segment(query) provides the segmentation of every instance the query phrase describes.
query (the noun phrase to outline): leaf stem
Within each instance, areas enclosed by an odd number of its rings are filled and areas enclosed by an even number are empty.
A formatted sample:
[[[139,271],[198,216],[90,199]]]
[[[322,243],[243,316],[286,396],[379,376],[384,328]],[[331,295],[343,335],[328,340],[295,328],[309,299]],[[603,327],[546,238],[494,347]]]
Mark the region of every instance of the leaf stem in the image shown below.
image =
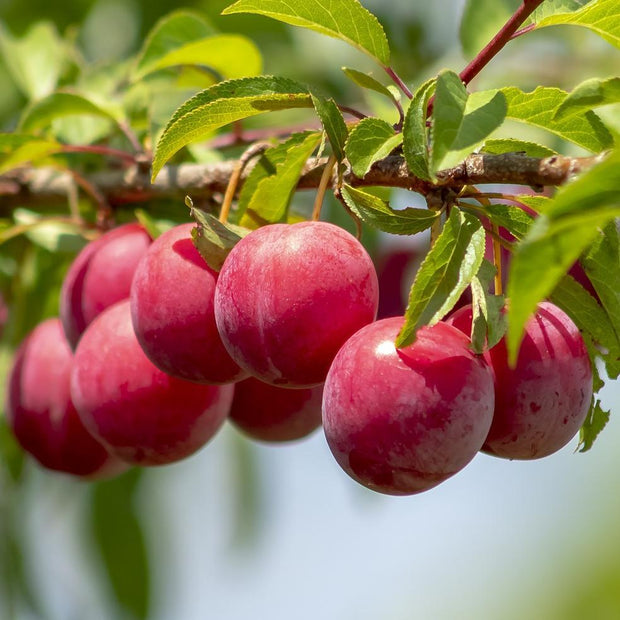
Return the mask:
[[[367,115],[351,107],[339,104],[337,104],[338,109],[341,111],[361,120],[367,117]]]
[[[518,30],[511,36],[511,40],[519,37],[528,33],[536,28],[536,24],[533,23],[523,28]]]
[[[413,94],[393,68],[389,66],[383,66],[384,69],[389,76],[400,89],[409,99],[413,99]]]
[[[511,39],[515,34],[521,25],[545,0],[524,0],[519,7],[506,23],[492,39],[460,73],[460,77],[464,84],[469,84],[474,77],[478,75],[483,68],[488,64]]]

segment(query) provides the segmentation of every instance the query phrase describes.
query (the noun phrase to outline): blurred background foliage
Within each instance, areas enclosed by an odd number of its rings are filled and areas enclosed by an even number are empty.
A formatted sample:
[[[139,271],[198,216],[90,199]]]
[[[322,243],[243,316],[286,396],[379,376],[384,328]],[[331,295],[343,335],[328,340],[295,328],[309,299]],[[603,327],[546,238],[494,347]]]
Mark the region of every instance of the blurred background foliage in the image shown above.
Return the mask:
[[[614,420],[591,454],[574,457],[569,449],[543,463],[511,464],[479,456],[465,473],[428,495],[403,500],[373,496],[347,479],[332,465],[320,433],[302,445],[275,448],[252,445],[229,427],[201,454],[169,468],[130,472],[114,480],[87,484],[46,472],[24,457],[0,419],[0,619],[75,619],[302,618],[477,618],[614,619],[620,616],[620,542],[617,473],[620,464],[614,444],[620,437]],[[27,105],[57,86],[77,83],[102,99],[125,96],[128,59],[138,53],[150,28],[179,4],[163,0],[140,3],[134,0],[0,0],[0,131],[13,131]],[[340,102],[389,115],[380,96],[364,95],[341,73],[341,65],[378,72],[363,56],[339,43],[261,17],[219,15],[230,0],[202,0],[182,5],[199,13],[219,31],[246,34],[263,55],[264,70],[316,85]],[[58,292],[69,263],[88,237],[81,231],[56,225],[10,238],[0,245],[0,290],[6,303],[0,358],[0,376],[6,375],[14,348],[38,321],[58,313]],[[541,84],[570,88],[589,76],[613,73],[619,58],[587,31],[549,29],[513,42],[479,78],[480,87],[516,84],[527,90]],[[445,0],[429,3],[369,0],[363,3],[378,16],[389,37],[395,70],[413,87],[442,67],[461,68],[466,60],[457,36],[464,1]],[[54,132],[68,142],[92,142],[111,130],[107,120],[71,118],[55,125]],[[163,87],[151,109],[162,124],[199,83],[190,81],[175,93]],[[140,111],[145,97],[136,87],[127,106],[138,131],[148,131]],[[148,207],[169,220],[186,219],[184,205],[159,204]],[[394,250],[394,239],[365,237],[379,260]],[[414,263],[425,245],[425,238],[397,241]],[[210,160],[217,154],[197,146],[189,152],[195,160]],[[351,226],[343,212],[331,202],[327,207],[336,222]],[[498,2],[498,22],[519,2]],[[480,32],[466,42],[469,53],[490,33]],[[419,198],[401,191],[394,200],[408,206]],[[23,209],[15,219],[25,224],[34,215]],[[254,125],[281,123],[283,117],[253,121]],[[80,200],[80,211],[93,218],[92,206]],[[609,401],[620,401],[616,385],[607,391]],[[88,157],[82,165],[97,168],[102,160]],[[130,209],[117,214],[119,221],[135,217]],[[16,222],[3,220],[0,235]]]

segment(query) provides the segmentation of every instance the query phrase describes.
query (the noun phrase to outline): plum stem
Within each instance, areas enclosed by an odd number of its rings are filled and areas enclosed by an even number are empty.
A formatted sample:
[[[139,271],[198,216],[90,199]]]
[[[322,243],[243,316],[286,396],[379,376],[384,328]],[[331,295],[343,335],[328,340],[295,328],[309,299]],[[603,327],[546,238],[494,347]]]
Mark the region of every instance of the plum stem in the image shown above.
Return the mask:
[[[495,295],[500,296],[503,294],[503,284],[502,279],[503,273],[503,269],[501,251],[501,245],[498,240],[500,236],[498,225],[491,223],[493,233],[492,237],[493,255],[493,260],[496,270],[494,282]]]
[[[312,215],[312,221],[318,221],[320,217],[324,196],[331,178],[335,164],[336,166],[337,161],[336,157],[332,154],[329,158],[321,176],[315,199]]]
[[[227,186],[219,217],[219,221],[223,223],[227,222],[234,197],[236,193],[240,178],[247,164],[254,158],[264,153],[271,145],[266,142],[259,142],[249,147],[235,163]]]

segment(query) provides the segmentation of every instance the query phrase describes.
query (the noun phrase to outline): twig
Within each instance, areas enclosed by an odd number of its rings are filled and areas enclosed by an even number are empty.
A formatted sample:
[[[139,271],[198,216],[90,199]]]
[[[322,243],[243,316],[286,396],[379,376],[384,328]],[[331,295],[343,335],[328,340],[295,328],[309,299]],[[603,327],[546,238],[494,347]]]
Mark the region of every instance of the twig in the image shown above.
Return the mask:
[[[523,2],[507,22],[492,39],[476,56],[465,68],[459,75],[464,84],[468,84],[499,52],[511,39],[518,29],[525,21],[545,0],[523,0]]]
[[[136,156],[121,150],[99,145],[63,145],[61,152],[64,153],[88,153],[102,155],[114,158],[120,159],[129,164],[136,164]]]
[[[524,0],[519,7],[500,30],[491,40],[460,73],[459,76],[465,85],[470,83],[513,37],[521,25],[545,0]],[[431,115],[435,99],[434,95],[429,101],[427,108],[427,117]]]
[[[213,164],[186,164],[165,167],[154,183],[150,183],[149,173],[135,165],[125,170],[109,170],[84,176],[82,186],[100,203],[104,201],[112,207],[149,202],[155,200],[178,200],[181,206],[187,193],[196,200],[210,198],[213,194],[225,191],[236,162],[232,160]],[[500,155],[471,154],[461,165],[437,173],[439,186],[458,189],[465,185],[494,184],[500,183],[538,187],[563,185],[575,175],[603,160],[605,154],[583,158],[574,158],[556,155],[541,159],[526,156],[520,153],[508,153]],[[73,181],[68,173],[48,168],[27,168],[0,176],[0,214],[5,214],[16,206],[40,205],[66,203],[67,185]],[[391,155],[374,164],[364,178],[357,177],[349,169],[344,172],[343,181],[353,186],[388,186],[408,189],[426,195],[436,186],[411,174],[403,157],[399,155]],[[298,189],[313,189],[318,188],[327,158],[309,160],[299,181]],[[240,185],[251,169],[251,163],[246,168],[240,180]]]

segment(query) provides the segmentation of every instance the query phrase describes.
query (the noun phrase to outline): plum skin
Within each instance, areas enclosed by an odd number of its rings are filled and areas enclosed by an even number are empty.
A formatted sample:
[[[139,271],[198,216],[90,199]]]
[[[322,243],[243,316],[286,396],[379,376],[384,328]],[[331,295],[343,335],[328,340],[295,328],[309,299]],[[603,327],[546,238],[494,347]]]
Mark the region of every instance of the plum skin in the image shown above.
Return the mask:
[[[484,354],[494,371],[496,387],[496,404],[493,422],[482,451],[501,458],[527,460],[545,457],[563,448],[580,429],[588,413],[592,396],[592,368],[583,339],[576,325],[561,309],[549,302],[541,302],[534,316],[528,321],[515,368],[509,368],[505,338]],[[456,313],[447,321],[466,333],[471,331],[472,310],[469,305]]]
[[[79,417],[70,396],[70,379],[73,362],[73,354],[67,342],[59,319],[53,318],[42,322],[25,338],[16,353],[8,381],[6,410],[10,425],[19,444],[43,466],[49,469],[87,478],[100,478],[115,475],[125,470],[127,466],[109,453],[86,429]]]
[[[222,342],[215,322],[214,307],[214,294],[218,274],[207,265],[194,246],[191,236],[192,223],[178,225],[167,231],[155,240],[136,268],[130,294],[133,327],[139,342],[147,356],[158,368],[175,377],[203,383],[228,383],[244,378],[248,375],[231,359]]]
[[[280,388],[251,377],[236,384],[229,419],[235,426],[252,439],[267,442],[284,442],[297,440],[307,436],[321,425],[322,417],[321,409],[323,386],[301,389]]]
[[[109,231],[85,246],[73,261],[63,281],[60,297],[60,317],[68,342],[74,350],[82,333],[94,318],[106,308],[121,300],[128,298],[133,275],[139,261],[147,250],[151,242],[150,236],[140,224],[132,223],[122,225]]]
[[[403,316],[380,320],[363,328],[348,340],[334,359],[325,383],[323,401],[323,424],[328,444],[338,463],[352,478],[372,490],[391,495],[415,494],[434,487],[459,471],[474,458],[484,442],[491,424],[494,402],[493,375],[485,361],[471,352],[469,339],[454,327],[441,323],[418,330],[416,342],[397,350],[393,344],[403,323]]]
[[[107,309],[94,320],[84,333],[77,348],[71,379],[71,393],[76,407],[86,427],[114,453],[123,460],[136,465],[158,465],[177,461],[194,453],[210,440],[222,424],[229,411],[234,389],[232,385],[217,386],[194,383],[169,376],[153,365],[143,352],[134,334],[130,315],[129,300],[124,300]]]
[[[274,224],[257,229],[246,236],[235,246],[225,261],[217,282],[215,296],[215,318],[222,339],[232,358],[253,376],[271,384],[292,387],[310,387],[321,384],[337,351],[352,334],[375,319],[378,305],[378,280],[372,261],[359,241],[342,229],[326,222],[302,222],[294,224]]]

